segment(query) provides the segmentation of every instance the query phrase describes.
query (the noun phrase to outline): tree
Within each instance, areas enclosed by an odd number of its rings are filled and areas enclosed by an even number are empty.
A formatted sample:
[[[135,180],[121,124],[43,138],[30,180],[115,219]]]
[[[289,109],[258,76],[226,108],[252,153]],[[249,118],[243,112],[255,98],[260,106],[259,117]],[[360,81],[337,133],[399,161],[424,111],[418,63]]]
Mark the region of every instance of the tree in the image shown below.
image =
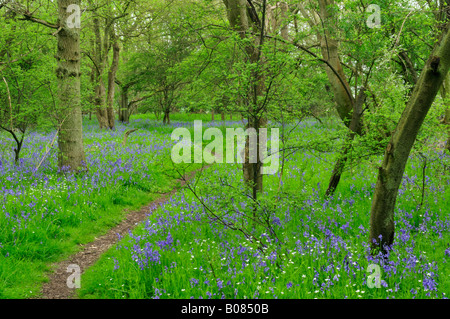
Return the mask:
[[[393,243],[395,230],[394,221],[394,210],[399,187],[411,149],[424,120],[450,68],[450,40],[449,23],[444,28],[440,39],[428,59],[422,71],[409,100],[386,149],[382,165],[379,169],[378,177],[372,203],[370,223],[370,242],[374,251],[384,250]]]
[[[46,74],[43,70],[53,67],[52,62],[45,53],[49,50],[45,37],[41,36],[34,37],[29,36],[38,32],[41,26],[34,24],[20,25],[15,12],[5,12],[5,17],[0,17],[3,27],[3,31],[0,37],[0,77],[0,129],[10,134],[15,143],[14,158],[17,165],[26,134],[33,127],[40,123],[48,112],[51,96],[46,89],[54,79],[54,76]]]
[[[56,30],[54,34],[57,38],[57,51],[55,56],[57,63],[56,75],[57,79],[58,91],[57,99],[58,103],[57,115],[59,124],[58,143],[58,167],[61,169],[75,171],[83,167],[85,162],[85,156],[83,143],[82,124],[82,116],[80,98],[80,61],[81,57],[80,44],[80,29],[73,20],[73,11],[79,19],[80,0],[58,0],[58,18],[57,23],[52,23],[44,19],[36,17],[37,8],[31,11],[29,6],[25,6],[18,2],[6,3],[5,7],[10,10],[21,16],[23,20],[43,25],[49,28]]]
[[[59,15],[58,19],[57,36],[58,41],[56,58],[58,65],[56,72],[58,85],[58,96],[61,124],[58,136],[58,166],[63,169],[76,170],[85,165],[85,156],[83,142],[82,111],[81,106],[80,83],[80,63],[81,59],[80,38],[80,32],[79,28],[72,28],[67,24],[72,13],[68,10],[71,5],[80,6],[81,0],[58,0],[58,7]]]
[[[93,72],[94,90],[95,94],[94,101],[96,112],[96,116],[101,129],[115,129],[115,124],[114,102],[116,83],[116,76],[119,67],[120,51],[119,37],[117,35],[116,26],[119,20],[127,16],[131,1],[126,1],[123,6],[116,6],[112,7],[110,3],[97,3],[97,1],[91,1],[89,2],[93,16],[91,27],[93,32],[91,39],[92,45],[91,52],[85,51],[86,55],[90,58],[93,65]],[[112,60],[110,64],[110,54],[112,48]],[[104,80],[107,74],[106,86]]]
[[[262,22],[255,7],[251,1],[239,0],[223,0],[227,11],[228,20],[232,29],[238,34],[244,45],[244,61],[247,65],[251,65],[253,69],[242,97],[242,102],[246,107],[247,129],[252,130],[256,133],[255,138],[257,142],[256,149],[259,149],[259,129],[264,126],[264,105],[261,105],[261,99],[265,93],[265,78],[263,72],[263,68],[262,47],[264,43],[264,35],[266,24],[266,12],[267,4],[265,0],[262,2]],[[263,176],[261,172],[262,162],[259,155],[254,163],[250,160],[250,153],[256,150],[250,150],[250,136],[247,136],[245,146],[243,166],[244,181],[252,188],[252,198],[257,199],[257,193],[262,191],[263,185]]]

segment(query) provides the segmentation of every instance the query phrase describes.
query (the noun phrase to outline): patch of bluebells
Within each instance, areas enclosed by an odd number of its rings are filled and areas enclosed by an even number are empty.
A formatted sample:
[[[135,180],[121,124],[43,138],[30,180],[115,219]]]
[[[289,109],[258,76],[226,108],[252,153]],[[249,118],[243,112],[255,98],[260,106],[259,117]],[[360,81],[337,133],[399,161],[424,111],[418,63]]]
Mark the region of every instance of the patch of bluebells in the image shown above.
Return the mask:
[[[313,289],[324,296],[336,296],[335,292],[342,293],[344,287],[346,297],[357,298],[356,290],[367,283],[366,266],[372,263],[379,265],[382,271],[381,288],[390,299],[403,292],[403,282],[422,280],[421,288],[414,287],[414,294],[409,286],[407,292],[412,297],[426,293],[438,293],[440,288],[437,263],[427,268],[424,263],[433,263],[420,253],[417,246],[418,241],[428,237],[440,239],[450,231],[450,221],[431,208],[423,208],[426,213],[417,225],[413,220],[418,211],[399,206],[396,212],[396,229],[394,245],[388,249],[388,254],[370,255],[367,241],[368,225],[363,224],[355,209],[361,202],[371,197],[375,185],[369,185],[363,188],[353,187],[351,198],[323,200],[319,184],[310,193],[304,193],[304,197],[294,205],[289,201],[279,201],[277,209],[271,220],[279,238],[284,238],[278,242],[267,232],[258,237],[268,246],[261,250],[247,238],[228,229],[208,216],[201,204],[184,193],[176,195],[161,206],[155,217],[145,223],[138,248],[132,250],[143,255],[142,246],[145,242],[159,251],[162,260],[172,260],[180,255],[189,257],[177,270],[187,274],[186,286],[196,291],[186,291],[186,297],[199,295],[204,298],[242,298],[244,293],[249,298],[266,297],[266,291],[274,293],[273,287],[282,288],[286,297],[298,289]],[[225,192],[214,193],[212,186],[205,179],[202,186],[208,190],[202,200],[213,209],[223,212],[225,202],[232,208],[224,214],[224,220],[235,225],[252,205],[234,198],[231,203]],[[237,170],[227,170],[225,174],[219,169],[208,175],[218,176],[224,174],[223,179],[240,180],[240,175]],[[287,176],[304,178],[301,169],[291,166]],[[303,281],[299,288],[294,287],[291,273]],[[160,276],[171,276],[170,269],[162,270]],[[449,247],[443,254],[449,257]],[[352,286],[356,292],[349,295]],[[243,280],[244,275],[249,283]]]
[[[169,132],[164,134],[146,130],[137,131],[130,139],[126,147],[121,146],[123,136],[128,127],[117,122],[116,130],[107,134],[93,125],[85,125],[84,132],[87,171],[77,175],[67,172],[58,175],[57,164],[57,147],[52,148],[47,156],[44,156],[47,147],[53,139],[55,132],[48,133],[30,132],[25,138],[19,164],[13,163],[11,152],[0,152],[0,223],[1,227],[0,240],[6,247],[16,246],[9,238],[13,238],[19,231],[22,238],[33,237],[34,228],[29,229],[29,224],[51,229],[59,225],[53,221],[67,219],[67,214],[75,225],[82,223],[86,216],[97,209],[97,200],[102,198],[108,191],[144,183],[149,184],[154,180],[151,168],[162,154],[169,153],[171,146]],[[3,149],[12,150],[14,143],[8,135],[1,135],[0,145]],[[47,236],[55,236],[50,232]],[[54,231],[56,236],[59,231]]]

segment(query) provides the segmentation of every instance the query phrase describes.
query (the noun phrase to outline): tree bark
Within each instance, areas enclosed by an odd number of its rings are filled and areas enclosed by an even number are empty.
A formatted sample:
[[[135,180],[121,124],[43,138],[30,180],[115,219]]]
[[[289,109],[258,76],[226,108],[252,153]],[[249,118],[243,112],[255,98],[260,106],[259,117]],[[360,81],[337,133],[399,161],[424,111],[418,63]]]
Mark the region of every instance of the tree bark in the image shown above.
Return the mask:
[[[117,72],[120,53],[120,48],[114,34],[113,27],[113,22],[111,18],[106,19],[106,25],[103,31],[103,39],[100,31],[101,29],[98,17],[93,18],[93,25],[95,38],[94,53],[94,59],[97,72],[95,78],[96,83],[95,92],[96,97],[95,100],[97,120],[101,129],[114,129],[115,125],[115,116],[113,106],[113,102],[115,90],[115,75]],[[108,63],[108,54],[110,50],[110,38],[112,38],[113,44],[113,60],[108,73],[108,83],[107,87],[108,91],[106,91],[105,85],[103,77]]]
[[[96,71],[94,79],[96,84],[95,87],[95,103],[96,115],[99,125],[100,129],[104,129],[108,128],[108,117],[105,105],[106,103],[106,90],[103,78],[105,60],[103,58],[103,51],[102,40],[100,32],[100,25],[99,21],[96,16],[93,20],[93,24],[95,39],[94,52],[94,56]]]
[[[107,114],[105,106],[106,91],[104,83],[102,78],[97,75],[96,78],[97,84],[95,88],[95,105],[96,115],[99,125],[100,129],[106,129],[108,126],[108,121]]]
[[[373,253],[379,250],[386,251],[385,245],[389,246],[393,244],[395,230],[394,223],[394,210],[399,187],[403,176],[407,160],[420,128],[448,72],[450,64],[450,36],[447,24],[439,41],[430,56],[420,76],[396,128],[386,149],[383,162],[380,168],[371,208],[370,227],[370,242]]]
[[[115,85],[115,80],[118,69],[119,63],[120,51],[120,47],[118,41],[113,34],[114,41],[113,48],[113,60],[108,75],[108,84],[107,107],[107,111],[108,125],[109,129],[114,130],[115,128],[115,115],[113,105],[114,107]]]
[[[69,28],[67,25],[67,20],[71,14],[67,12],[67,7],[72,4],[80,5],[81,0],[58,0],[60,30],[57,36],[58,42],[56,58],[58,63],[57,71],[58,91],[58,97],[62,122],[58,136],[58,165],[60,169],[66,169],[72,171],[80,169],[85,161],[85,156],[83,144],[82,123],[82,112],[80,94],[80,30],[75,28]]]

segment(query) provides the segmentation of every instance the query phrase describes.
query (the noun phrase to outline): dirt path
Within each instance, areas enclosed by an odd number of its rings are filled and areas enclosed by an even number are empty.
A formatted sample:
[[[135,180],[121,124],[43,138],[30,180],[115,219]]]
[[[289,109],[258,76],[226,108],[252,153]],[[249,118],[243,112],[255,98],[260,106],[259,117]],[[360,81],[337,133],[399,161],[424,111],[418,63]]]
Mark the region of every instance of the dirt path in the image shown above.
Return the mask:
[[[151,213],[176,193],[176,188],[170,192],[164,194],[159,198],[146,205],[137,211],[133,211],[127,214],[126,219],[115,227],[110,229],[108,233],[96,239],[93,242],[83,245],[82,250],[68,259],[53,265],[55,270],[49,277],[49,282],[44,284],[41,291],[42,293],[41,299],[72,299],[77,298],[76,293],[76,288],[69,288],[67,284],[67,279],[72,273],[67,271],[68,265],[79,265],[82,274],[100,258],[100,256],[119,241],[118,234],[124,236],[128,234],[129,230],[133,230],[138,224],[146,220],[146,216]],[[184,178],[188,180],[192,179],[198,171],[194,171]],[[185,186],[185,180],[179,179],[180,186]]]

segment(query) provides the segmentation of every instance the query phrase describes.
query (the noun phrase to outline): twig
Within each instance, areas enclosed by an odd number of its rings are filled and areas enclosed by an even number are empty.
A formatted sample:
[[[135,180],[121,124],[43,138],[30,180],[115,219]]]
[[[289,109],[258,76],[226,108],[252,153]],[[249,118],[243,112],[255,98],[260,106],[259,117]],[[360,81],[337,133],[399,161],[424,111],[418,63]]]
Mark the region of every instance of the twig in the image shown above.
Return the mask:
[[[393,46],[392,46],[391,50],[395,48],[397,46],[400,39],[401,34],[403,30],[405,23],[409,16],[414,12],[415,12],[415,10],[411,10],[408,14],[403,21],[403,22],[400,29],[399,34],[397,36],[396,41],[395,41]]]
[[[8,83],[3,75],[2,76],[3,80],[5,83],[8,96],[8,100],[10,109],[10,121],[11,131],[13,131],[13,117],[11,97]]]
[[[35,170],[34,173],[36,173],[42,164],[46,157],[49,153],[55,142],[61,128],[66,119],[67,119],[68,115],[67,115],[61,123],[55,134],[55,135],[51,143],[50,142],[50,146],[47,145],[46,148],[46,152],[38,165]]]

